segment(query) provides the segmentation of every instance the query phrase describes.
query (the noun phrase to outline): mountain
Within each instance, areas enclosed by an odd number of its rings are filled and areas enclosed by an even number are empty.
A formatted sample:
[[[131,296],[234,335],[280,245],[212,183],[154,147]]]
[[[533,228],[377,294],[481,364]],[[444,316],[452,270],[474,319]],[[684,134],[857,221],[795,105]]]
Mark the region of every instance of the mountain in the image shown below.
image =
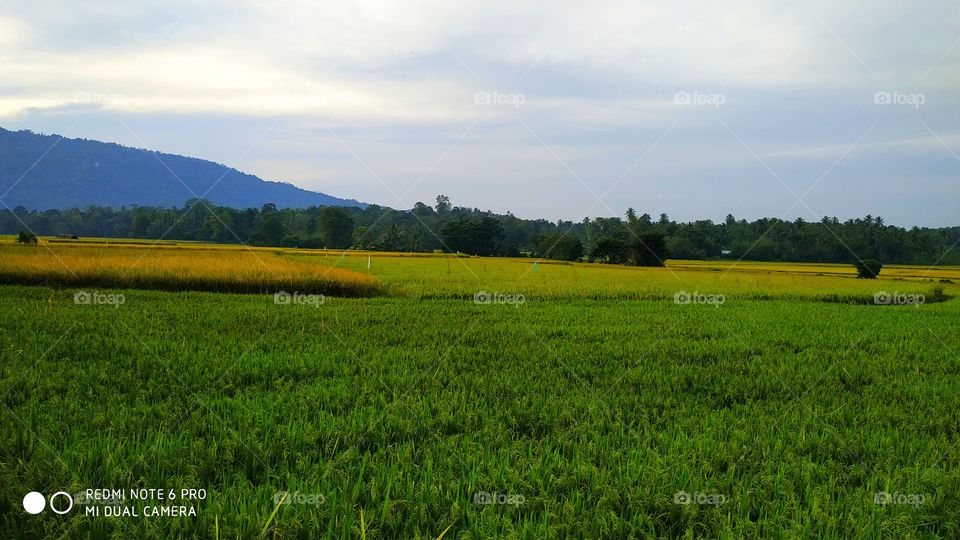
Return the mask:
[[[40,210],[88,207],[92,205],[116,207],[133,205],[161,207],[178,207],[191,198],[201,197],[217,205],[238,208],[258,208],[267,203],[273,203],[279,208],[303,208],[311,206],[330,206],[367,207],[364,203],[299,188],[287,183],[268,181],[210,161],[83,139],[69,139],[54,135],[42,135],[27,131],[11,131],[0,128],[0,201],[11,209],[17,206]]]

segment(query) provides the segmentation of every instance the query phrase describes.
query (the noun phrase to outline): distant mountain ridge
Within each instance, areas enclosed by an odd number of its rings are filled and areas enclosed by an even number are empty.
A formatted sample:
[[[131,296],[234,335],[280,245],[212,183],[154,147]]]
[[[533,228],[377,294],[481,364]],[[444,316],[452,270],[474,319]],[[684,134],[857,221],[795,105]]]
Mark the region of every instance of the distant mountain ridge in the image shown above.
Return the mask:
[[[304,208],[312,206],[342,206],[363,208],[368,205],[352,199],[344,199],[300,188],[288,183],[269,181],[211,161],[84,139],[69,139],[54,135],[42,135],[27,131],[10,131],[0,127],[0,201],[11,209],[20,206],[35,210],[83,208],[93,205],[114,207],[129,206],[178,207],[191,198],[201,197],[217,205],[238,208],[257,208],[271,202],[279,208]]]

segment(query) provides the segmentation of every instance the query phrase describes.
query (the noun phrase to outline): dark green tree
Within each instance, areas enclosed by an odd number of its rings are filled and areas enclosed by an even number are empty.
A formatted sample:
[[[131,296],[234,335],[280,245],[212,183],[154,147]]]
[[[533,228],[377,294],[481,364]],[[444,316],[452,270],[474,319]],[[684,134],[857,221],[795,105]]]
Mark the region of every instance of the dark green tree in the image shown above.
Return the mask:
[[[667,257],[667,252],[664,235],[658,232],[652,231],[646,231],[635,235],[631,235],[627,243],[627,261],[631,264],[638,266],[664,266],[664,262]]]
[[[881,262],[874,259],[868,259],[855,262],[855,267],[858,274],[858,278],[865,279],[875,279],[878,277],[883,266]]]
[[[452,208],[452,205],[449,197],[445,195],[438,195],[436,198],[436,214],[440,216],[444,216],[451,212]]]
[[[261,210],[255,232],[251,237],[251,242],[258,245],[266,245],[273,246],[280,245],[281,240],[285,235],[284,225],[281,214],[273,204],[265,204]]]
[[[624,264],[626,261],[626,245],[621,239],[612,237],[603,237],[597,240],[589,255],[589,260],[614,264]]]
[[[17,242],[24,245],[36,245],[38,242],[37,236],[31,232],[21,230],[18,235]]]
[[[349,248],[353,243],[354,220],[343,209],[335,207],[323,207],[320,212],[319,223],[322,241],[324,242],[325,247],[334,248]]]
[[[571,234],[563,234],[559,233],[548,235],[536,234],[532,239],[535,255],[540,258],[572,261],[576,261],[582,258],[584,251],[583,245],[579,238]]]

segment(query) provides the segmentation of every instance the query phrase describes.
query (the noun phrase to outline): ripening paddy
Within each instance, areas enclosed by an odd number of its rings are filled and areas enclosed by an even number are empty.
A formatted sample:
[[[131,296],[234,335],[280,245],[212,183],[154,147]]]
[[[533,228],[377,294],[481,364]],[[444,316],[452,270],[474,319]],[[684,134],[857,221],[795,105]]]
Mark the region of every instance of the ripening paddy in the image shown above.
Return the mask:
[[[934,286],[943,288],[950,296],[960,282],[960,267],[885,266],[879,280],[858,280],[851,265],[734,262],[730,261],[668,261],[666,268],[642,268],[600,264],[444,255],[249,247],[183,242],[113,241],[94,239],[81,241],[53,240],[31,247],[0,243],[0,282],[52,285],[76,285],[173,290],[203,290],[219,292],[274,292],[282,290],[345,296],[391,295],[424,298],[466,298],[483,291],[543,298],[671,299],[677,292],[719,294],[732,299],[790,298],[842,302],[867,302],[878,292],[932,295]]]
[[[343,269],[313,265],[266,250],[176,248],[125,244],[106,246],[75,245],[65,246],[55,244],[39,246],[0,246],[0,283],[18,283],[57,286],[87,286],[168,290],[202,290],[218,292],[263,293],[299,290],[342,296],[369,296],[378,292],[376,278]]]
[[[445,257],[413,258],[382,256],[376,254],[354,255],[291,253],[294,258],[371,275],[396,294],[421,298],[446,297],[472,297],[477,291],[493,291],[539,298],[650,299],[671,299],[678,291],[722,294],[731,299],[793,298],[800,300],[821,300],[841,302],[866,302],[880,291],[929,294],[934,287],[942,287],[948,291],[960,291],[960,269],[949,268],[931,272],[924,268],[892,267],[888,277],[886,267],[878,280],[858,280],[852,267],[834,266],[830,272],[822,265],[775,263],[742,263],[669,261],[666,268],[641,268],[613,265],[543,261],[536,263],[529,259]]]

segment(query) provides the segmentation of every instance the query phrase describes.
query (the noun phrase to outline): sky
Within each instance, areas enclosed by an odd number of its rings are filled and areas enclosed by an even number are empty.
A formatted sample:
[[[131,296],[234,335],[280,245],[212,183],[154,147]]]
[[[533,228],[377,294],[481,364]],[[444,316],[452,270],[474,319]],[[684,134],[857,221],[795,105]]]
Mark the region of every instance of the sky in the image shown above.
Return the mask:
[[[525,2],[520,0],[351,2],[190,0],[162,2],[0,0],[0,127],[106,141],[213,160],[256,175],[337,196],[404,209],[446,193],[456,205],[549,220],[621,215],[627,208],[680,220],[774,217],[815,221],[826,215],[847,219],[871,214],[899,226],[960,226],[960,5],[955,1],[822,0]]]

